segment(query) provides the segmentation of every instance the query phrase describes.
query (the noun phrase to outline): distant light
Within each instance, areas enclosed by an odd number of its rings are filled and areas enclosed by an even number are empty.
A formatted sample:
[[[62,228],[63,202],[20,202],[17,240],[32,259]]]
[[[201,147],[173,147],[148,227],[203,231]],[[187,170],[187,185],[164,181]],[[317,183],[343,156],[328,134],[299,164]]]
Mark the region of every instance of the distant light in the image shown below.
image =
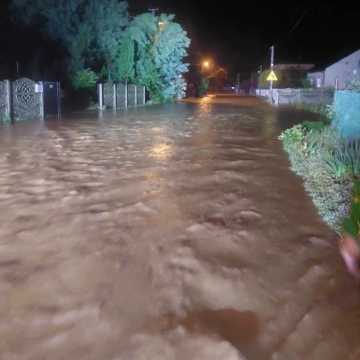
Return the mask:
[[[165,22],[163,21],[159,21],[158,23],[160,30],[164,30],[163,29],[165,25]]]
[[[203,63],[203,67],[205,68],[209,68],[210,66],[210,62],[207,60],[206,59]]]

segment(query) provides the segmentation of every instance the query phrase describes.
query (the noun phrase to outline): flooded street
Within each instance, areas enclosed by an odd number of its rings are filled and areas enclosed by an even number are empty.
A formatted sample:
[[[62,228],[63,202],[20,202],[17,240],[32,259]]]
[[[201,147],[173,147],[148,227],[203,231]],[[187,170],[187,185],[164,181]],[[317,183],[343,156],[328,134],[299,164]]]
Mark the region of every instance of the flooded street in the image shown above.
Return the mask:
[[[281,129],[294,122],[304,120],[304,114],[271,108],[255,99],[206,98],[199,102],[147,107],[116,114],[79,113],[61,121],[51,120],[44,123],[19,123],[14,126],[0,126],[0,360],[7,360],[151,360],[228,360],[251,359],[294,360],[299,359],[360,360],[360,291],[345,271],[336,247],[336,236],[320,219],[310,199],[306,196],[300,179],[289,170],[289,163],[277,137]]]

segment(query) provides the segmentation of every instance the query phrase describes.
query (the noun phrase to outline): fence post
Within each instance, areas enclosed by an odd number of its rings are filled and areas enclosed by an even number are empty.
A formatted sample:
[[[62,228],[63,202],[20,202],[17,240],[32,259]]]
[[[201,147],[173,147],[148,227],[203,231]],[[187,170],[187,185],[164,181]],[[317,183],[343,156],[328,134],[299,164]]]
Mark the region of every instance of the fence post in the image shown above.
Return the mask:
[[[115,109],[116,111],[117,107],[117,87],[115,83],[113,83],[113,97],[112,95],[113,101],[113,109]]]
[[[144,86],[142,87],[143,91],[143,105],[146,105],[146,87]]]
[[[125,80],[124,93],[124,101],[125,109],[129,108],[128,107],[128,82],[129,81]]]
[[[40,116],[41,120],[44,120],[44,86],[43,82],[39,82],[40,86],[40,101],[39,99],[40,103]]]
[[[103,85],[102,83],[98,83],[98,106],[101,111],[103,108]]]
[[[137,87],[138,86],[134,85],[134,105],[137,106]]]

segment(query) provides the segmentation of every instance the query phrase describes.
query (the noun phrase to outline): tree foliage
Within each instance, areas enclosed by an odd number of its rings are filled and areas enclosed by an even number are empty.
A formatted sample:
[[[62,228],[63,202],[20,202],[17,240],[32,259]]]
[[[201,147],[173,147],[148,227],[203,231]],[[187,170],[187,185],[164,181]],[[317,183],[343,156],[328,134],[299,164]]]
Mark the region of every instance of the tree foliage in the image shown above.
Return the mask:
[[[178,23],[173,21],[174,15],[161,14],[159,17],[149,13],[145,13],[135,17],[131,23],[129,29],[130,35],[136,45],[136,60],[135,64],[137,81],[145,85],[149,90],[152,98],[163,101],[183,96],[185,89],[185,83],[182,75],[187,71],[188,67],[183,61],[187,54],[187,49],[190,44],[190,40],[185,32]]]
[[[87,67],[96,68],[98,64],[105,63],[109,69],[111,69],[116,50],[120,41],[121,41],[123,32],[128,23],[127,3],[114,0],[104,0],[100,1],[94,0],[12,0],[12,7],[16,18],[26,24],[30,24],[40,26],[49,37],[54,40],[60,42],[67,51],[69,55],[69,70],[71,74],[75,74],[79,71],[86,69]]]
[[[127,2],[116,0],[12,0],[13,13],[18,20],[24,23],[42,28],[49,38],[60,43],[68,53],[68,67],[73,86],[78,87],[84,78],[94,78],[94,74],[101,78],[118,81],[134,81],[147,87],[153,100],[165,101],[183,96],[185,92],[186,86],[183,75],[188,69],[188,64],[184,63],[190,41],[186,33],[179,24],[174,21],[174,15],[162,14],[158,16],[150,13],[146,13],[136,16],[130,23],[127,8]]]
[[[129,82],[134,80],[135,76],[135,45],[129,34],[127,33],[121,42],[118,46],[114,62],[114,79],[118,81],[122,81]]]

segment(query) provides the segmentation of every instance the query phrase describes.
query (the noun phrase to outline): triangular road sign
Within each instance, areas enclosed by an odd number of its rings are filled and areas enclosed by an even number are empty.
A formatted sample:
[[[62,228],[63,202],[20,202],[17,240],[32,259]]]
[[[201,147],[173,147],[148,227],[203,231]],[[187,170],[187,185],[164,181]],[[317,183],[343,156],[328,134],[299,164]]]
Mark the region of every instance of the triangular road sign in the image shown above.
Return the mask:
[[[274,71],[272,69],[269,74],[270,75],[268,75],[266,80],[269,81],[277,81],[278,79]]]

